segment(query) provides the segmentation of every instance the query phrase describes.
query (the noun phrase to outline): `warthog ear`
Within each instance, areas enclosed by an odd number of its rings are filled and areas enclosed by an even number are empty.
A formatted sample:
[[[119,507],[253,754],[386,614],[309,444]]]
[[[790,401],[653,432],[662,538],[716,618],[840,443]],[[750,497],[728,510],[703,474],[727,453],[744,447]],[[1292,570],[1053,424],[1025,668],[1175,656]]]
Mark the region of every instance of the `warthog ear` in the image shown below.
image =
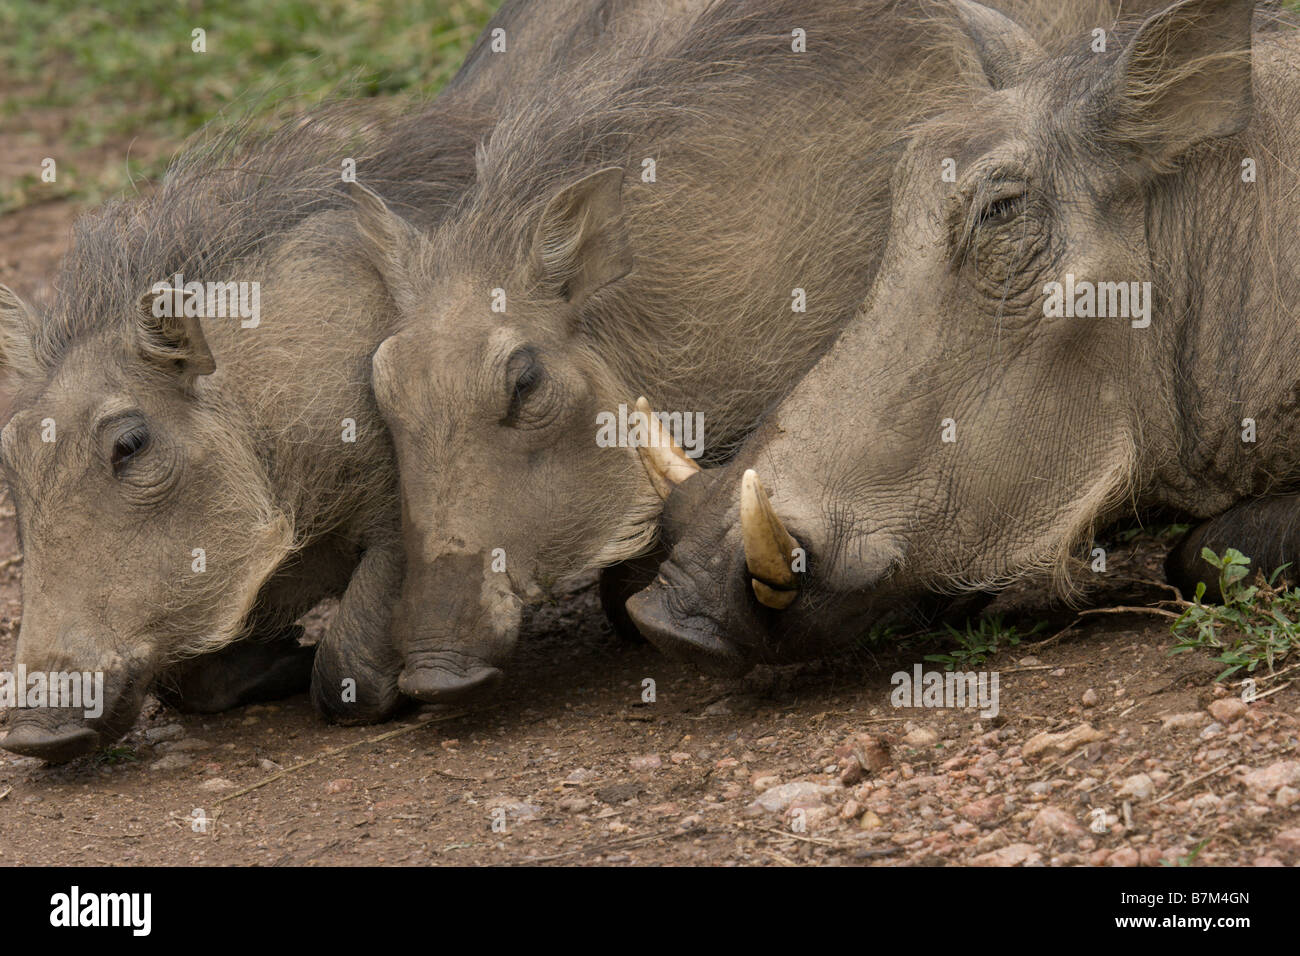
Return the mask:
[[[533,242],[533,267],[539,279],[553,286],[560,297],[578,305],[599,289],[627,275],[632,270],[633,262],[621,201],[623,169],[609,166],[562,188],[549,202],[536,227]]]
[[[1026,66],[1043,58],[1044,54],[1034,39],[1020,26],[1004,15],[972,0],[953,0],[954,7],[961,22],[972,41],[981,67],[988,81],[995,91],[1016,84]]]
[[[197,377],[213,373],[217,366],[207,343],[198,318],[184,314],[184,296],[182,290],[170,287],[146,293],[138,302],[136,331],[137,347],[146,359],[174,369],[179,373],[182,386],[188,388]]]
[[[391,210],[380,195],[358,182],[353,181],[348,184],[349,193],[356,205],[356,224],[359,235],[367,249],[371,263],[379,272],[390,294],[399,305],[412,301],[407,265],[409,252],[422,238],[420,232],[405,219]]]
[[[37,363],[32,345],[32,336],[36,326],[36,314],[16,293],[0,283],[0,372],[25,377],[34,375],[37,370]]]
[[[1249,123],[1253,110],[1251,51],[1253,0],[1184,0],[1147,19],[1118,60],[1110,82],[1102,88],[1099,117],[1106,139],[1139,150],[1158,168],[1167,168],[1172,161],[1199,142],[1240,133]]]

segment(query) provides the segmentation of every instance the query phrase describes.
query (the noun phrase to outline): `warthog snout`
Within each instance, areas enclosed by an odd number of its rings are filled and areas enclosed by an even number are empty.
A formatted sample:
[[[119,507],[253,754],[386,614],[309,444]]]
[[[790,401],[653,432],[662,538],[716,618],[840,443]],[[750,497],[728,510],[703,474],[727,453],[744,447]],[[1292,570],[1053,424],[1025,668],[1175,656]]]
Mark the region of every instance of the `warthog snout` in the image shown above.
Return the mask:
[[[3,748],[13,753],[41,758],[54,763],[64,762],[91,752],[99,746],[100,735],[90,727],[82,712],[73,708],[46,708],[28,708],[16,711],[9,732],[0,743]]]
[[[43,671],[24,661],[20,652],[16,673],[7,675],[9,682],[5,696],[12,706],[9,732],[0,742],[0,748],[22,755],[39,757],[53,763],[65,762],[111,744],[129,730],[142,705],[145,691],[152,680],[147,667],[139,663],[108,668],[75,669],[63,661],[56,667]]]
[[[397,683],[402,693],[419,700],[436,703],[459,703],[487,695],[500,681],[503,673],[496,665],[504,662],[513,650],[519,628],[522,603],[510,588],[505,574],[491,570],[491,558],[474,553],[444,555],[408,568],[402,599],[394,616],[394,631],[402,645],[406,663]],[[428,603],[427,595],[441,595],[437,604]]]

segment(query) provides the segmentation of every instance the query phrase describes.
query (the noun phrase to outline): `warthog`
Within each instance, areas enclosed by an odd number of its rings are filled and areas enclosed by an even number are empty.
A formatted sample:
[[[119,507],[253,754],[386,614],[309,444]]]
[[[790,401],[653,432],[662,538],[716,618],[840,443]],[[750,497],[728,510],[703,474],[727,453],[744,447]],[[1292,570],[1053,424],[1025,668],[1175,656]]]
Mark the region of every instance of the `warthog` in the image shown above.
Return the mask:
[[[436,231],[424,236],[363,193],[358,220],[408,326],[381,346],[373,360],[376,397],[394,438],[399,463],[407,571],[393,629],[404,650],[403,692],[427,701],[469,697],[497,682],[517,635],[523,605],[563,578],[642,553],[654,540],[661,501],[631,442],[611,439],[638,414],[629,405],[638,392],[708,430],[708,456],[726,456],[816,360],[865,296],[881,255],[895,136],[953,69],[914,12],[931,4],[731,0],[708,8],[679,43],[600,88],[584,82],[520,103],[499,122],[480,154],[478,181]]]
[[[1250,0],[1183,0],[1094,52],[1085,37],[1070,56],[1049,57],[1008,17],[969,2],[954,5],[982,68],[966,99],[918,128],[895,172],[896,194],[886,254],[872,293],[835,348],[772,415],[729,467],[689,477],[675,492],[664,515],[675,546],[654,585],[627,602],[634,621],[657,646],[716,672],[739,673],[753,663],[814,655],[856,637],[883,614],[907,609],[924,596],[992,589],[1031,575],[1049,575],[1068,593],[1095,529],[1134,511],[1160,507],[1204,519],[1234,509],[1195,537],[1230,542],[1245,524],[1255,545],[1285,537],[1273,558],[1296,560],[1294,491],[1300,482],[1300,432],[1291,423],[1297,386],[1293,316],[1300,289],[1294,158],[1300,145],[1300,42],[1282,22],[1252,35]],[[1191,579],[1202,573],[1185,554],[1181,567]],[[1282,513],[1286,523],[1251,520]]]
[[[48,699],[14,713],[4,748],[61,761],[115,739],[129,727],[156,680],[195,709],[210,710],[307,687],[314,658],[299,646],[296,619],[325,596],[340,596],[338,613],[315,653],[314,701],[327,716],[352,722],[380,718],[396,707],[399,668],[387,630],[402,566],[391,447],[370,392],[370,353],[393,328],[393,303],[359,247],[341,174],[347,160],[407,215],[430,227],[474,177],[473,150],[490,127],[490,111],[515,80],[530,85],[554,69],[553,57],[579,64],[614,24],[643,31],[646,20],[618,18],[662,6],[662,0],[613,4],[600,0],[505,4],[445,96],[417,114],[392,117],[370,104],[329,106],[259,140],[239,128],[191,149],[152,196],[109,205],[79,223],[51,308],[35,309],[0,287],[0,361],[19,386],[12,418],[2,432],[3,467],[14,497],[24,558],[23,615],[16,662],[28,672],[102,672],[106,701],[98,716]],[[203,284],[204,296],[179,297],[166,290],[176,278]],[[505,30],[503,53],[488,46],[497,28]]]

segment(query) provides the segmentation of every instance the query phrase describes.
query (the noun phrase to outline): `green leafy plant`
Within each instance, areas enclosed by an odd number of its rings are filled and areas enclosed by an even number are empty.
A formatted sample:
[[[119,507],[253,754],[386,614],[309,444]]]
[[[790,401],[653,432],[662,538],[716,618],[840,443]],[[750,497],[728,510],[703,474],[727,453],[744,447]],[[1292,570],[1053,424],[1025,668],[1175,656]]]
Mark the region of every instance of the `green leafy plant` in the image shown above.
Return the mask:
[[[938,636],[956,641],[957,647],[946,653],[925,655],[924,660],[944,664],[946,670],[954,670],[958,667],[978,667],[990,656],[1006,648],[1018,645],[1022,639],[1037,633],[1046,627],[1046,622],[1037,622],[1028,632],[1021,632],[1014,626],[1005,625],[1000,615],[993,615],[973,621],[967,620],[962,631],[948,624],[945,632],[938,632]]]
[[[1222,604],[1205,604],[1205,582],[1198,584],[1194,600],[1173,623],[1172,630],[1178,641],[1171,653],[1183,653],[1195,649],[1207,649],[1220,652],[1212,659],[1227,666],[1215,679],[1221,681],[1239,671],[1253,672],[1263,663],[1272,671],[1276,662],[1300,646],[1300,588],[1287,588],[1277,584],[1288,564],[1276,569],[1266,579],[1262,571],[1257,571],[1253,583],[1247,583],[1252,560],[1231,547],[1221,556],[1204,547],[1200,556],[1217,571]]]

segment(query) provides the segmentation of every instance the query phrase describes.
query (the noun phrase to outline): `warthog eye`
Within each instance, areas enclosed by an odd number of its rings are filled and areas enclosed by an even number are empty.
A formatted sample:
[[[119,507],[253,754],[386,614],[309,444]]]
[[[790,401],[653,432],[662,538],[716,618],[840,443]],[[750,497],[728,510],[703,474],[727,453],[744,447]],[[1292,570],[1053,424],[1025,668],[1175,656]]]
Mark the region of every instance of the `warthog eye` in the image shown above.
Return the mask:
[[[507,362],[508,409],[501,423],[512,426],[518,418],[524,403],[537,389],[544,377],[544,370],[537,358],[536,351],[530,347],[524,347],[514,351]]]
[[[117,437],[114,443],[112,454],[112,466],[115,474],[119,472],[121,468],[147,446],[149,439],[148,429],[143,425],[136,425]]]
[[[1022,196],[1006,196],[994,200],[985,206],[979,216],[979,226],[989,225],[993,226],[1002,225],[1014,220],[1020,211]]]

